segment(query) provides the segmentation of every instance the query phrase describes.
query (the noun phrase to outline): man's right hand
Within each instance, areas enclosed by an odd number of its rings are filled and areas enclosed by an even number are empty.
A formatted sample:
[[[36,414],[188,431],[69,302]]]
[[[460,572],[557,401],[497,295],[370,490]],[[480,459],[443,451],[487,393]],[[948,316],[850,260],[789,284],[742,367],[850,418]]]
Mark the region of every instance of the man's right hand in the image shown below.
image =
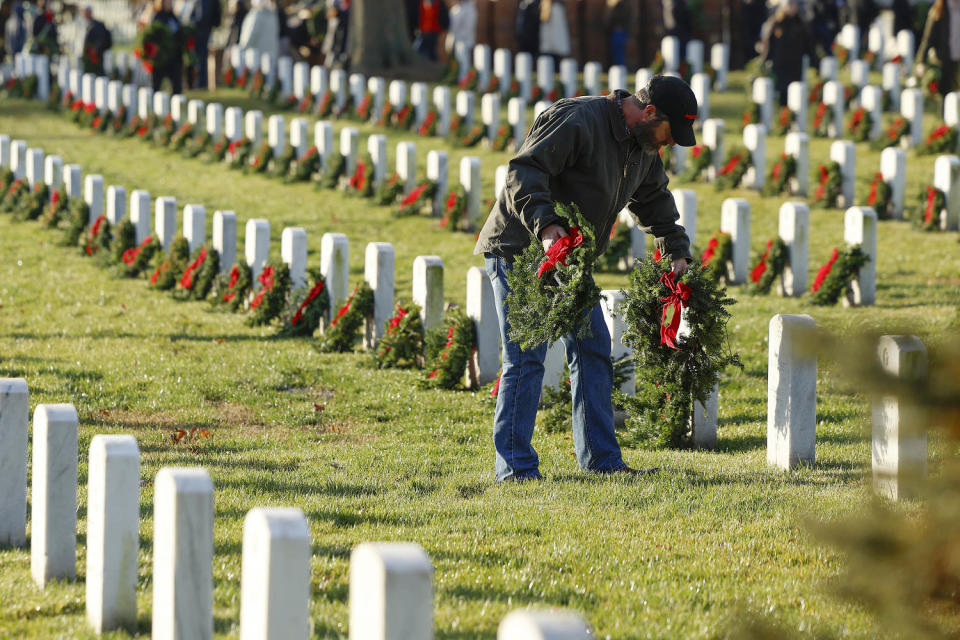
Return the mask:
[[[568,235],[567,231],[562,226],[555,224],[551,224],[544,228],[540,234],[540,238],[543,244],[544,251],[547,251],[553,243],[563,237]]]

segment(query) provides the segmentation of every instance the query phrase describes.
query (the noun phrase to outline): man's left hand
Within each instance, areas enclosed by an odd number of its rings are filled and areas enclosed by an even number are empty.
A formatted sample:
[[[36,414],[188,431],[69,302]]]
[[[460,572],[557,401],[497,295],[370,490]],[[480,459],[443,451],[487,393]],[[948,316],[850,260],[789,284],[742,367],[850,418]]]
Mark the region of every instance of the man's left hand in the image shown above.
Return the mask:
[[[672,271],[675,275],[678,280],[681,277],[688,267],[687,259],[683,258],[677,258],[672,261]]]

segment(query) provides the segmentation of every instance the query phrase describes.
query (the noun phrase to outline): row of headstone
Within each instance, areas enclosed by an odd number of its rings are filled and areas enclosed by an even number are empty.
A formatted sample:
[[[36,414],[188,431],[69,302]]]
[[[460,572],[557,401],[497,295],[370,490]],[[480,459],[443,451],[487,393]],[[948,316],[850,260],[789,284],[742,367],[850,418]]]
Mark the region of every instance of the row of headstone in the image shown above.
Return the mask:
[[[164,467],[155,475],[154,501],[152,638],[211,638],[213,634],[213,574],[214,486],[206,469]],[[86,607],[88,622],[97,634],[119,629],[136,631],[140,501],[140,450],[132,435],[95,435],[90,442],[87,502]],[[310,582],[311,532],[305,514],[298,508],[256,507],[244,517],[242,548],[240,638],[307,638],[310,633]],[[31,575],[41,589],[54,580],[75,579],[78,476],[78,416],[73,404],[39,404],[34,412],[31,496]],[[424,548],[412,543],[365,543],[353,548],[350,564],[350,637],[412,640],[433,638],[433,565]],[[0,544],[26,545],[26,515],[29,391],[24,378],[0,378],[0,526]],[[503,621],[500,638],[570,637],[536,633],[589,633],[581,617],[565,612],[551,614],[516,612]]]

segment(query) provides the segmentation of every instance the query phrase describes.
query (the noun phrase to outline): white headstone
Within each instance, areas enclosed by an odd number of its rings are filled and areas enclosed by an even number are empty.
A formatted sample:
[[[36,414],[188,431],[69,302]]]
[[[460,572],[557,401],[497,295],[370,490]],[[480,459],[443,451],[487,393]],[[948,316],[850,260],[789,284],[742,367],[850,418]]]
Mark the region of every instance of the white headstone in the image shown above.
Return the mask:
[[[509,92],[509,88],[512,80],[512,53],[510,49],[498,48],[493,53],[493,73],[499,79],[501,94],[505,95]]]
[[[0,544],[21,547],[26,545],[27,469],[28,447],[29,392],[26,381],[22,378],[0,378]]]
[[[499,198],[506,185],[507,178],[509,169],[509,165],[497,165],[495,172],[495,187],[494,192],[495,198]]]
[[[515,64],[514,73],[520,89],[520,95],[527,103],[531,100],[533,81],[533,59],[530,53],[524,52],[518,52],[515,58]]]
[[[281,235],[281,259],[290,269],[291,289],[294,290],[306,287],[307,283],[306,271],[307,259],[307,231],[300,227],[285,227]]]
[[[564,345],[560,340],[549,343],[544,359],[544,372],[541,387],[541,399],[548,389],[558,390],[563,382],[563,370],[566,362],[565,349]]]
[[[400,80],[393,80],[389,83],[388,90],[388,99],[394,109],[398,110],[407,104],[407,82]]]
[[[831,143],[830,150],[830,160],[839,163],[843,180],[841,200],[841,209],[850,206],[854,200],[855,176],[855,160],[856,152],[854,142],[846,140],[838,140]]]
[[[137,92],[137,98],[136,102],[137,108],[137,116],[143,120],[146,120],[152,114],[154,94],[152,89],[148,87],[140,87]]]
[[[144,190],[134,190],[130,196],[130,219],[136,231],[136,244],[141,244],[146,238],[150,236],[151,222],[150,202],[151,198],[149,192]]]
[[[872,415],[872,464],[874,488],[877,492],[894,500],[916,496],[927,473],[927,454],[926,417],[914,399],[907,395],[887,395],[874,397]],[[879,364],[884,373],[906,382],[923,382],[927,376],[927,355],[925,345],[918,337],[906,335],[886,335],[880,337],[878,347]]]
[[[884,30],[879,21],[875,21],[869,28],[867,36],[867,50],[875,54],[875,60],[878,62],[882,61],[885,49],[885,37]]]
[[[501,622],[498,628],[497,640],[576,640],[590,638],[592,634],[589,627],[580,615],[572,611],[556,610],[548,610],[540,611],[523,609],[511,612]]]
[[[461,90],[457,93],[456,100],[456,113],[460,116],[465,127],[468,129],[473,126],[474,122],[475,100],[475,96],[474,92]]]
[[[923,138],[923,108],[924,98],[921,90],[912,88],[901,91],[900,108],[901,115],[910,122],[910,134],[908,142],[910,146],[914,147],[920,144]]]
[[[829,107],[831,107],[832,119],[828,126],[828,134],[833,138],[842,138],[844,135],[844,123],[843,123],[845,104],[844,90],[843,85],[836,81],[829,81],[824,83],[823,90],[823,103]]]
[[[825,56],[820,59],[819,72],[820,77],[823,78],[824,82],[832,81],[836,81],[838,68],[836,57],[829,56]]]
[[[744,176],[744,186],[759,190],[763,188],[766,175],[766,126],[758,124],[749,124],[744,127],[743,134],[744,145],[751,155],[751,166]]]
[[[119,109],[124,105],[122,96],[123,88],[123,84],[119,81],[109,81],[107,89],[107,107],[111,113],[117,113]]]
[[[625,66],[619,65],[612,65],[608,71],[608,87],[610,92],[618,90],[627,90],[627,70]]]
[[[647,235],[638,224],[636,219],[626,206],[618,215],[618,222],[627,226],[630,231],[630,249],[628,255],[620,259],[618,267],[622,271],[629,271],[633,266],[636,260],[643,259],[646,254],[646,243]]]
[[[329,90],[334,98],[337,112],[342,110],[347,100],[349,93],[348,79],[346,72],[342,69],[333,69],[329,75]]]
[[[399,142],[396,147],[396,171],[404,185],[403,190],[403,194],[409,193],[417,185],[417,168],[416,164],[417,152],[416,142]]]
[[[483,122],[486,126],[486,136],[491,142],[496,139],[499,126],[500,110],[500,95],[496,93],[490,93],[483,95],[481,101],[481,115]]]
[[[85,105],[95,104],[95,83],[96,77],[90,73],[84,73],[81,78],[81,99]]]
[[[906,188],[906,153],[902,148],[888,147],[881,152],[881,173],[884,181],[891,186],[890,205],[891,217],[898,219],[903,219]]]
[[[321,272],[325,280],[327,291],[331,306],[331,313],[335,312],[346,300],[350,294],[349,285],[349,243],[346,235],[339,233],[331,233],[327,232],[321,238]]]
[[[446,150],[430,150],[427,155],[427,178],[436,183],[437,187],[434,199],[434,215],[438,215],[441,212],[448,188],[448,158]]]
[[[197,127],[203,124],[205,107],[205,103],[201,100],[197,99],[190,99],[187,104],[187,122]]]
[[[205,213],[205,206],[197,204],[189,204],[184,206],[183,211],[183,233],[188,242],[191,253],[199,249],[205,244],[206,240],[205,232],[206,228]]]
[[[44,55],[34,55],[35,69],[35,74],[37,77],[37,100],[45,101],[49,98],[50,86],[50,78],[49,59]]]
[[[259,68],[264,77],[264,89],[270,89],[276,84],[276,65],[273,56],[268,52],[261,52],[259,58]]]
[[[252,110],[244,113],[244,136],[250,141],[253,148],[258,148],[263,140],[263,113],[258,110]]]
[[[25,177],[29,185],[33,187],[43,182],[44,154],[43,149],[29,148],[26,153],[26,166]]]
[[[126,214],[126,192],[123,186],[110,185],[107,189],[106,216],[107,220],[111,225],[115,225],[122,221]]]
[[[88,621],[96,633],[122,628],[133,634],[137,626],[137,588],[140,500],[140,455],[135,437],[128,435],[95,435],[90,443],[88,482],[86,585],[86,608]]]
[[[858,88],[862,88],[868,84],[870,68],[868,63],[862,60],[854,60],[850,62],[850,76],[852,84]]]
[[[242,110],[238,107],[229,107],[225,109],[224,130],[225,135],[228,141],[233,142],[240,140],[244,137],[244,115]]]
[[[559,75],[560,83],[563,89],[563,93],[564,97],[572,97],[578,92],[578,63],[576,59],[572,58],[565,58],[560,61],[559,70]]]
[[[170,113],[172,116],[173,120],[177,125],[181,125],[186,122],[187,112],[186,114],[187,98],[184,96],[179,94],[171,97],[170,106]]]
[[[868,257],[868,262],[859,269],[857,276],[851,283],[851,295],[844,299],[845,304],[862,305],[874,305],[876,288],[877,232],[877,215],[873,209],[866,207],[852,207],[846,210],[844,221],[844,240],[849,245],[860,245],[864,255]]]
[[[244,247],[246,263],[251,269],[253,282],[256,281],[269,259],[270,223],[265,219],[251,219],[246,222],[245,229],[245,242]]]
[[[293,65],[293,95],[299,100],[301,100],[310,94],[310,67],[309,62],[299,61]]]
[[[386,325],[394,313],[395,281],[395,251],[392,244],[383,242],[369,242],[365,248],[364,279],[374,292],[374,312],[372,321],[365,321],[364,349],[374,349],[385,331]]]
[[[11,162],[11,140],[8,134],[0,134],[0,166],[10,168]]]
[[[508,102],[507,115],[508,121],[512,128],[513,138],[516,149],[520,148],[526,135],[526,105],[522,99],[518,97],[513,97]]]
[[[453,52],[458,64],[458,75],[457,80],[461,82],[467,74],[471,66],[470,51],[469,47],[463,41],[455,41],[454,44]]]
[[[958,222],[960,222],[960,157],[953,155],[941,155],[934,161],[934,173],[933,186],[943,192],[945,196],[945,207],[940,216],[940,229],[954,231],[958,229]]]
[[[58,190],[63,183],[63,162],[60,156],[51,155],[45,157],[44,170],[44,181],[51,191]]]
[[[729,46],[724,43],[717,43],[711,46],[711,66],[714,70],[716,75],[715,82],[716,91],[725,91],[727,86],[726,81],[727,74],[729,67]]]
[[[813,464],[815,460],[816,416],[817,356],[811,347],[817,325],[809,315],[777,314],[770,319],[768,341],[767,464],[783,470],[789,470],[800,464]]]
[[[788,253],[788,259],[781,277],[779,292],[782,296],[801,297],[806,291],[807,272],[809,249],[809,207],[803,202],[787,202],[781,205],[779,212],[778,231],[780,239],[785,243]]]
[[[104,214],[104,184],[102,176],[98,175],[87,175],[84,179],[84,200],[89,207],[89,222],[91,223]]]
[[[483,268],[474,266],[467,271],[466,313],[474,322],[476,341],[476,349],[472,352],[468,378],[471,387],[478,388],[496,380],[500,366],[500,335],[496,304],[490,279]]]
[[[601,77],[603,73],[603,67],[601,63],[592,61],[584,64],[583,71],[583,75],[584,87],[587,95],[601,95]]]
[[[310,577],[311,535],[307,521],[301,509],[257,507],[249,511],[244,519],[241,583],[240,640],[271,640],[308,638],[311,631],[309,610],[311,591]]]
[[[680,56],[680,42],[678,38],[674,36],[667,36],[662,39],[660,50],[664,63],[663,72],[675,72],[679,70]]]
[[[317,97],[321,96],[329,90],[329,72],[326,67],[319,65],[313,65],[310,70],[310,92],[313,96]]]
[[[546,110],[550,107],[551,103],[545,100],[541,100],[534,104],[534,121]]]
[[[153,113],[162,120],[171,113],[171,95],[163,91],[156,91],[153,96]]]
[[[334,147],[333,136],[333,126],[331,122],[327,121],[320,121],[315,123],[314,128],[314,144],[317,148],[322,167],[326,167],[329,154],[336,151]]]
[[[155,226],[156,238],[161,244],[164,250],[168,251],[173,239],[177,232],[177,202],[175,197],[160,197],[155,200]]]
[[[39,404],[34,411],[32,439],[33,449],[31,495],[31,572],[34,580],[41,589],[46,587],[50,580],[60,578],[71,579],[75,577],[76,553],[78,438],[78,415],[72,404]]]
[[[490,84],[492,60],[491,59],[491,51],[489,46],[484,44],[477,44],[473,50],[473,66],[478,75],[477,90],[482,93],[485,93]]]
[[[221,273],[227,273],[236,261],[237,239],[237,217],[234,211],[214,211],[212,230],[212,246],[218,253]]]
[[[837,38],[838,42],[849,51],[849,60],[854,61],[858,58],[860,46],[860,28],[856,25],[848,23],[842,26],[840,33]]]
[[[159,640],[209,640],[213,634],[212,595],[213,587],[212,569],[213,551],[214,490],[208,471],[200,468],[177,468],[165,467],[158,472],[154,484],[153,591],[152,624],[152,638]]]
[[[883,107],[883,90],[875,86],[866,86],[861,89],[860,96],[860,106],[868,112],[871,118],[871,127],[869,135],[869,140],[874,140],[878,138],[881,132]]]
[[[436,131],[437,135],[442,137],[447,135],[449,131],[451,115],[451,97],[450,88],[445,86],[436,86],[433,91],[433,103],[438,113]]]
[[[284,116],[280,115],[271,115],[268,119],[268,143],[270,146],[274,157],[278,157],[283,154],[286,146],[286,125]]]
[[[354,107],[358,106],[362,101],[367,91],[367,83],[366,78],[363,74],[357,73],[351,73],[348,78],[349,91]]]
[[[429,330],[442,324],[444,304],[444,267],[442,258],[438,256],[421,256],[415,258],[413,265],[412,297],[414,302],[421,307],[421,316],[425,330]]]
[[[359,133],[357,129],[352,127],[346,127],[340,130],[340,152],[343,156],[345,160],[345,171],[347,175],[351,175],[355,170],[358,157],[358,144]]]
[[[307,151],[310,145],[309,136],[309,126],[307,118],[296,117],[291,120],[290,126],[289,141],[297,157],[303,156]]]
[[[698,118],[702,120],[709,118],[710,114],[710,107],[709,96],[711,89],[711,84],[710,77],[704,73],[697,73],[691,79],[690,85],[696,97],[698,106]]]
[[[882,86],[885,92],[889,95],[891,103],[891,110],[895,111],[899,111],[900,107],[901,87],[900,77],[901,67],[899,64],[890,62],[883,65],[882,76]]]
[[[729,284],[741,284],[746,282],[747,274],[749,267],[751,210],[749,201],[741,198],[728,198],[723,201],[721,211],[721,231],[730,234],[732,246],[732,259],[727,268],[727,279]]]
[[[684,228],[691,244],[695,243],[697,227],[697,196],[696,192],[690,189],[677,189],[672,192],[680,218],[678,224]]]
[[[410,97],[411,105],[414,111],[414,122],[415,126],[420,126],[425,119],[430,106],[430,101],[428,85],[423,82],[416,82],[411,84],[410,91]]]
[[[896,35],[897,47],[898,53],[901,57],[903,67],[908,70],[913,68],[914,56],[916,49],[914,32],[905,29],[900,31]]]
[[[688,41],[686,45],[686,60],[692,74],[698,74],[703,72],[704,62],[704,42],[694,39]]]
[[[277,76],[280,86],[280,94],[281,98],[285,98],[293,94],[293,61],[290,57],[284,56],[278,57],[277,68]]]
[[[786,135],[785,142],[785,154],[794,158],[796,168],[795,175],[790,181],[790,190],[792,194],[805,196],[807,192],[809,183],[809,138],[806,133],[791,132]]]
[[[807,114],[808,94],[806,82],[798,81],[800,82],[791,82],[788,86],[788,107],[794,115],[794,124],[793,129],[802,132],[806,132],[807,126]]]
[[[460,183],[466,191],[466,211],[464,217],[468,228],[473,228],[482,223],[480,207],[482,190],[481,161],[479,157],[473,156],[463,156],[460,162]]]
[[[620,290],[602,290],[601,295],[601,307],[606,325],[611,338],[611,360],[616,361],[633,354],[631,349],[623,344],[622,338],[627,329],[627,325],[625,321],[624,296]],[[635,377],[632,370],[618,389],[622,392],[629,395],[634,395],[636,384]]]
[[[95,77],[94,84],[94,103],[99,111],[108,109],[108,101],[107,90],[109,80],[105,76]]]
[[[371,157],[374,168],[373,182],[375,186],[379,186],[386,178],[387,168],[387,155],[386,136],[382,134],[373,134],[368,137],[367,144],[367,150]]]
[[[206,105],[205,122],[206,133],[210,134],[212,140],[216,141],[220,136],[224,135],[224,108],[222,104],[216,103]]]
[[[944,96],[943,120],[946,125],[956,128],[960,121],[960,91],[953,91]]]
[[[433,568],[429,557],[420,546],[412,543],[363,543],[353,549],[350,561],[350,605],[349,636],[351,640],[433,640]]]
[[[82,189],[83,185],[82,174],[82,166],[74,164],[69,164],[64,167],[64,180],[68,197],[73,198],[78,198],[82,197]]]
[[[15,179],[22,180],[26,178],[26,159],[27,145],[26,141],[20,140],[15,140],[11,142],[10,151],[10,168],[14,175]]]

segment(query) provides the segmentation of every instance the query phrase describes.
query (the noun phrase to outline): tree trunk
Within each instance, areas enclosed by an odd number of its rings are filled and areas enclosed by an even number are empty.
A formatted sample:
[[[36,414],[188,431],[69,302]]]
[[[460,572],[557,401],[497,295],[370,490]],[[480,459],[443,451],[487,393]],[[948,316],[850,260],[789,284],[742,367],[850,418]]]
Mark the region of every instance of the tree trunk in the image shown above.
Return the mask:
[[[413,79],[437,79],[442,72],[441,66],[427,60],[414,51],[407,32],[406,8],[401,0],[353,0],[350,7],[349,30],[349,46],[351,70],[369,75],[387,72],[392,76]]]

